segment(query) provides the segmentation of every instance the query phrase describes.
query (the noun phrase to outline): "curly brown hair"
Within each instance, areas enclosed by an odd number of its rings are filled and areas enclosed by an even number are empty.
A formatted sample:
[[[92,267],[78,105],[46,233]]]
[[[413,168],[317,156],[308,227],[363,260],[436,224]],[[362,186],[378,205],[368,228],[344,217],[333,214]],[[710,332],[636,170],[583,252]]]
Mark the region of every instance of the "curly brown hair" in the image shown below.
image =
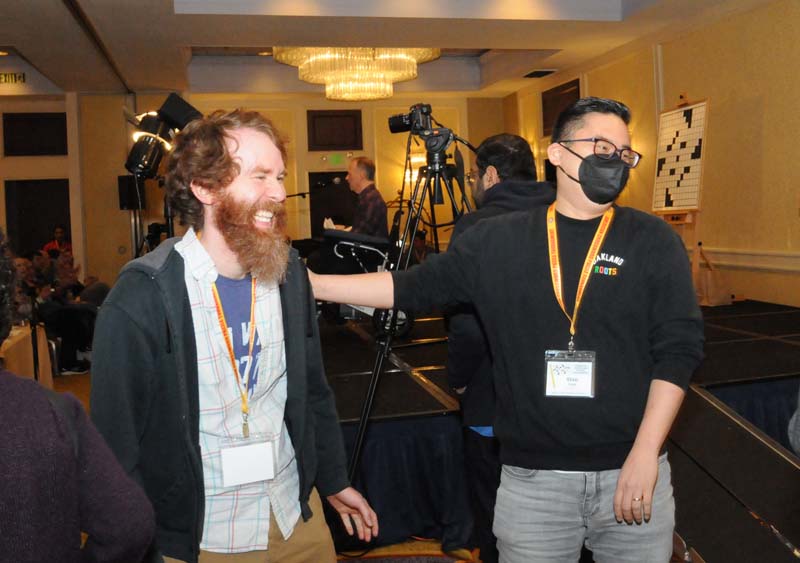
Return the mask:
[[[248,128],[265,134],[275,143],[285,162],[287,157],[285,140],[270,120],[258,112],[241,109],[230,111],[218,110],[206,117],[192,121],[176,136],[173,149],[166,162],[165,189],[173,210],[178,214],[182,225],[188,225],[197,230],[202,229],[204,223],[203,206],[190,189],[193,182],[209,190],[219,190],[229,185],[240,172],[239,166],[234,160],[226,143],[226,138],[231,139],[230,131]]]

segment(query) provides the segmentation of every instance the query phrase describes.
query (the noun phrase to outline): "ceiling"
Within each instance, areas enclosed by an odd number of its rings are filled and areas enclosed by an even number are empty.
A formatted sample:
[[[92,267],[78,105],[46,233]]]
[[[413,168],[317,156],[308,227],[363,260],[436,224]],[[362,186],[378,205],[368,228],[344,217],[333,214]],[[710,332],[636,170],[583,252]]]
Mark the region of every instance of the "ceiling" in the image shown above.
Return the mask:
[[[419,89],[471,91],[479,95],[503,95],[531,82],[523,77],[533,70],[570,68],[650,35],[694,27],[766,3],[770,0],[435,0],[372,0],[96,0],[3,0],[0,4],[0,46],[23,59],[61,91],[104,93],[194,91],[318,92],[322,87],[299,82],[294,69],[255,54],[277,45],[404,47],[442,47],[445,57],[420,67],[420,80],[397,85],[398,91]]]

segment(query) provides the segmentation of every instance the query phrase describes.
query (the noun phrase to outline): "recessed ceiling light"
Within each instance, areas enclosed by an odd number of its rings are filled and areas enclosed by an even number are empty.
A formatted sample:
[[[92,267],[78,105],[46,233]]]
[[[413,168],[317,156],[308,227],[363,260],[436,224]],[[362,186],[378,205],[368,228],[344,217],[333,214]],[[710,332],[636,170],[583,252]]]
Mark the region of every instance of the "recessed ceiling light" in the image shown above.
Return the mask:
[[[7,56],[10,54],[6,51],[0,51],[0,56]]]
[[[273,52],[269,51],[261,51],[257,53],[259,57],[260,56],[271,56]]]

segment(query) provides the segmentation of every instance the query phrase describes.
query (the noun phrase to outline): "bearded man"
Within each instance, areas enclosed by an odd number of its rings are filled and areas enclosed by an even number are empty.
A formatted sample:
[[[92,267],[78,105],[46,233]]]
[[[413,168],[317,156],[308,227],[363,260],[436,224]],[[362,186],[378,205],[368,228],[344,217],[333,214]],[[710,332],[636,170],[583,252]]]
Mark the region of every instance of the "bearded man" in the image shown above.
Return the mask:
[[[348,532],[368,541],[378,533],[377,517],[363,497],[347,483],[345,454],[332,394],[324,376],[314,302],[306,271],[285,235],[285,144],[271,122],[258,113],[238,110],[192,121],[177,137],[167,164],[166,189],[174,209],[189,228],[184,237],[165,241],[154,251],[126,265],[98,315],[93,349],[92,418],[128,473],[144,487],[156,511],[157,542],[150,551],[155,560],[198,562],[336,562],[335,550],[323,515],[320,492],[339,513]]]

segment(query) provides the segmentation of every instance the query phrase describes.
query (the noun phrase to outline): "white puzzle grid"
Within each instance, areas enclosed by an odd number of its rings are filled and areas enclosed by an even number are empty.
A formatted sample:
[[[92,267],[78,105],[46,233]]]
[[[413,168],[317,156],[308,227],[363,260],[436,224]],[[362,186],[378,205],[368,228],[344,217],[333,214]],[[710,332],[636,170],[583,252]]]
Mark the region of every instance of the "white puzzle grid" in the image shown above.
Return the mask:
[[[699,209],[700,199],[700,190],[706,107],[705,101],[662,114],[660,118],[653,205],[653,211],[670,210],[686,210]]]

